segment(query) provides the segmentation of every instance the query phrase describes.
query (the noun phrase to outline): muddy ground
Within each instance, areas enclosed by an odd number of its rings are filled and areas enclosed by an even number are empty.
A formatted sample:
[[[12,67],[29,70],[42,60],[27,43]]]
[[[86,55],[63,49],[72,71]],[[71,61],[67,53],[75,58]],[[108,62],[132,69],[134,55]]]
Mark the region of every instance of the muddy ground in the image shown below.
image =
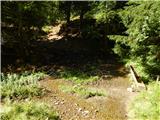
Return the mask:
[[[41,81],[40,84],[44,87],[45,87],[48,92],[47,93],[41,100],[47,102],[57,110],[62,120],[127,120],[128,116],[127,117],[128,106],[130,102],[133,98],[135,94],[127,91],[127,88],[130,87],[130,83],[128,74],[127,74],[123,76],[109,77],[103,78],[99,80],[96,82],[91,83],[86,86],[91,87],[93,87],[103,89],[105,90],[107,94],[104,98],[104,96],[96,96],[87,98],[87,99],[72,93],[66,93],[62,92],[59,88],[59,86],[64,85],[71,85],[71,82],[62,80],[63,79],[56,79],[52,77],[49,77]],[[122,68],[118,70],[124,70],[124,68]]]

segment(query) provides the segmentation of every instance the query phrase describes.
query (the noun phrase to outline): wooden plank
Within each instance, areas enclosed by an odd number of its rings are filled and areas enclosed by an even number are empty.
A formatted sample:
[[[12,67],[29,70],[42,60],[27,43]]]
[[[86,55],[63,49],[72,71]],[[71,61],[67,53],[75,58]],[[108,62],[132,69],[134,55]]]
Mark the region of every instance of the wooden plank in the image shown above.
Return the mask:
[[[145,85],[141,79],[140,79],[138,75],[134,69],[132,65],[130,65],[130,71],[134,82],[137,88],[141,88],[139,87],[147,89],[146,85]]]
[[[131,66],[130,65],[130,69],[131,75],[136,85],[138,84],[137,78],[136,77]]]

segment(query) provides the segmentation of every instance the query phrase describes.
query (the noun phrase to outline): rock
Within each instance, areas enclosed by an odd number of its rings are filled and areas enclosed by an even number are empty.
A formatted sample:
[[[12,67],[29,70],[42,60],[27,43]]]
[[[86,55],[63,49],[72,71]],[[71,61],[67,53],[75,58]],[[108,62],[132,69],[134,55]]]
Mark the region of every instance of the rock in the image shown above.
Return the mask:
[[[29,98],[25,99],[26,102],[30,101],[29,100]]]
[[[86,116],[87,114],[88,116],[89,111],[85,110],[87,111],[83,111],[82,114]]]
[[[55,105],[59,105],[58,101],[57,103],[56,101]]]
[[[61,104],[64,104],[64,102],[61,102]]]
[[[79,107],[78,112],[81,112],[82,110],[82,108],[80,108]]]
[[[132,88],[130,87],[128,88],[127,89],[128,92],[133,92]]]
[[[85,111],[83,112],[88,114],[89,112],[90,111]]]
[[[61,113],[62,115],[67,113],[65,111]]]
[[[100,112],[97,110],[95,110],[95,112]]]
[[[75,102],[75,106],[78,106],[77,102],[76,104]]]

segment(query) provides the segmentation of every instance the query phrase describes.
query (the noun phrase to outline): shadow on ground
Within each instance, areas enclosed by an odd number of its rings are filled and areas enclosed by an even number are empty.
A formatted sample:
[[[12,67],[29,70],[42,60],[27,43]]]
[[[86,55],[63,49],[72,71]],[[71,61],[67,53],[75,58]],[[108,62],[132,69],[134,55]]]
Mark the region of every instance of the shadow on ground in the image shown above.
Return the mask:
[[[110,78],[118,76],[122,76],[126,74],[128,72],[124,69],[121,69],[122,65],[119,61],[118,56],[114,55],[111,49],[113,48],[113,43],[107,39],[104,40],[103,36],[92,38],[86,34],[82,33],[80,29],[75,27],[74,25],[70,26],[67,26],[67,29],[62,26],[61,27],[58,33],[54,33],[53,31],[58,28],[53,28],[52,32],[47,35],[40,35],[38,39],[35,41],[31,41],[30,45],[23,50],[27,50],[28,54],[24,57],[22,58],[16,50],[15,51],[17,43],[11,47],[6,48],[8,47],[2,45],[2,72],[6,73],[7,72],[22,72],[27,70],[32,71],[44,71],[52,75],[57,71],[62,71],[66,69],[70,71],[79,71],[83,74],[84,73],[86,73],[90,75],[96,75]],[[48,36],[50,34],[53,36]],[[49,38],[54,38],[52,39]]]

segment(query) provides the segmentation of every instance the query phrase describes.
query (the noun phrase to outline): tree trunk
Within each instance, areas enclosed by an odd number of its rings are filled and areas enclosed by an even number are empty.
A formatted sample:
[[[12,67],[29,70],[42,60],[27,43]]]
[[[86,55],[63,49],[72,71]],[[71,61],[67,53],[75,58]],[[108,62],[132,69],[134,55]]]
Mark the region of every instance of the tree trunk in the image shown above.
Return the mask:
[[[26,41],[23,41],[23,29],[22,16],[22,7],[20,2],[18,5],[18,23],[19,21],[18,28],[18,40],[19,46],[18,44],[19,48],[17,49],[17,53],[20,57],[24,57],[25,56],[24,51],[24,42]]]
[[[80,18],[80,28],[82,28],[83,24],[83,20],[84,12],[83,8],[81,9]]]
[[[71,1],[67,1],[67,5],[66,3],[67,7],[66,15],[67,19],[66,17],[67,21],[67,25],[69,25],[70,21],[70,17],[71,5]]]

